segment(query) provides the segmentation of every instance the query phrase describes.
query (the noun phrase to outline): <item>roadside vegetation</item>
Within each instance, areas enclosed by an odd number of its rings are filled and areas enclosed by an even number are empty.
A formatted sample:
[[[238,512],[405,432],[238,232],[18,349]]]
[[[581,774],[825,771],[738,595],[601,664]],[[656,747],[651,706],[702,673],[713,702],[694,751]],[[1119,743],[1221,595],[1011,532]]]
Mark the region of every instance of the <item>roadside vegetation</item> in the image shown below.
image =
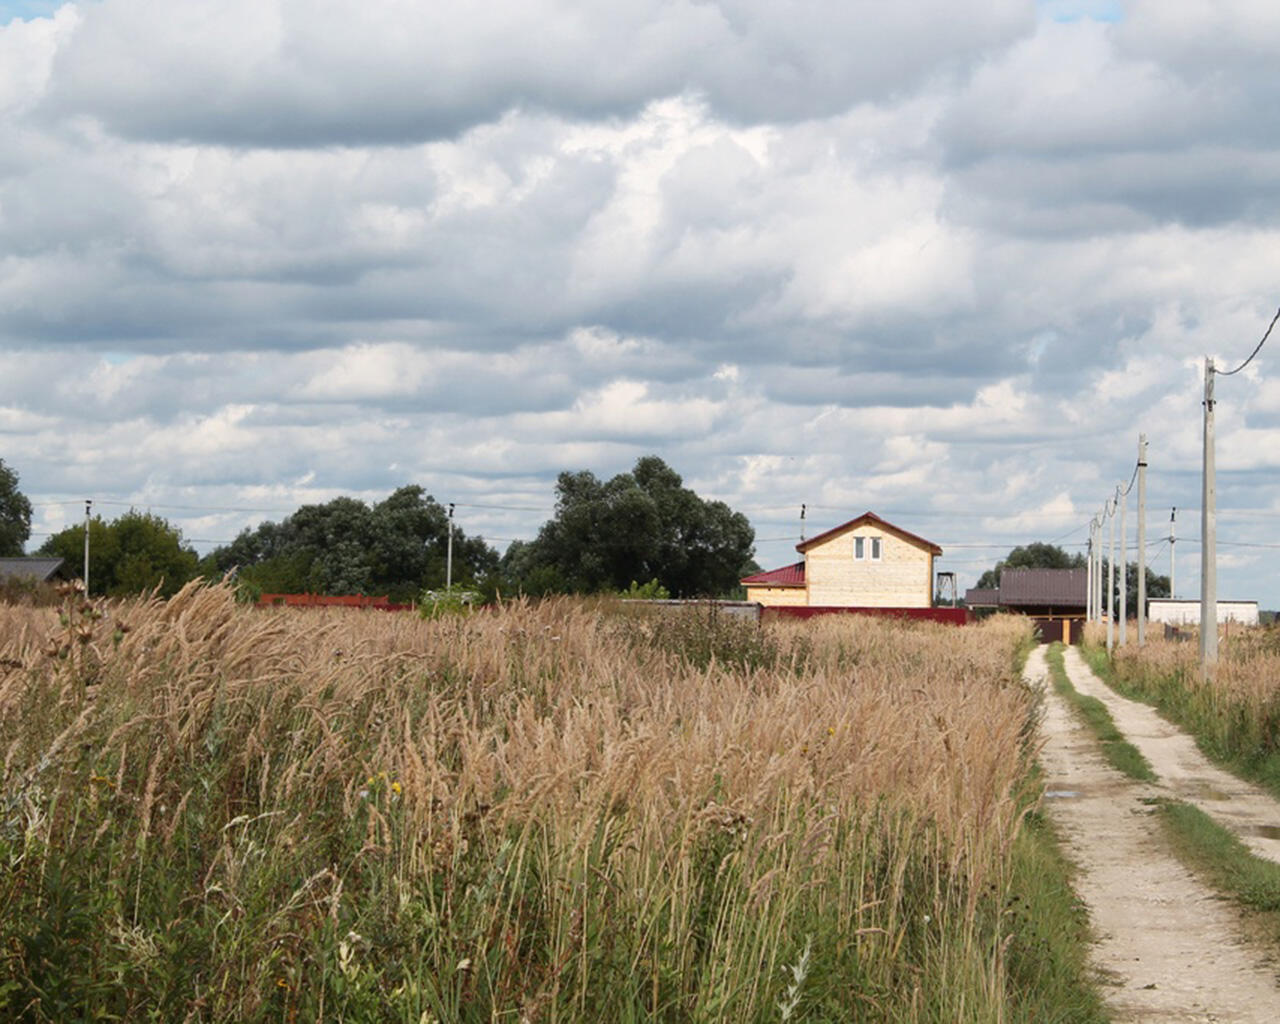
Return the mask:
[[[1097,699],[1076,690],[1068,678],[1064,663],[1064,646],[1060,643],[1053,643],[1046,654],[1055,691],[1068,702],[1076,716],[1088,726],[1096,736],[1104,757],[1113,768],[1138,781],[1153,782],[1157,777],[1151,765],[1136,747],[1126,740],[1115,724],[1105,705]]]
[[[1208,682],[1202,677],[1197,644],[1148,635],[1145,646],[1117,647],[1109,658],[1098,626],[1090,625],[1082,652],[1095,672],[1123,695],[1151,704],[1165,717],[1190,733],[1207,756],[1242,777],[1255,781],[1280,797],[1280,630],[1273,628],[1241,630],[1230,635],[1220,645],[1219,663]]]
[[[968,630],[855,618],[761,628],[734,620],[623,613],[605,603],[560,599],[438,619],[353,611],[252,610],[236,603],[231,587],[192,584],[170,600],[92,605],[71,597],[59,611],[0,607],[0,1018],[28,1021],[83,1019],[226,1021],[702,1021],[1088,1021],[1101,1019],[1096,996],[1083,981],[1083,916],[1038,805],[1034,762],[1037,697],[1011,669],[1027,624],[1002,618]]]

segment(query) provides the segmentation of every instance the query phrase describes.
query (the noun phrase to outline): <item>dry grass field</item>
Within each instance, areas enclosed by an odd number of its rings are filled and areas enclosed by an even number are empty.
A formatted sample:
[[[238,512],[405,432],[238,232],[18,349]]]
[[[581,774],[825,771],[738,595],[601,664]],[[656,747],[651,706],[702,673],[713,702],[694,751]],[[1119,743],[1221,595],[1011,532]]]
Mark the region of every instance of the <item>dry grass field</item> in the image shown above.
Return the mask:
[[[1051,853],[1029,841],[1037,701],[1014,670],[1027,626],[1014,618],[963,629],[848,618],[762,628],[699,614],[651,616],[605,604],[563,599],[439,619],[350,611],[257,611],[237,605],[229,587],[190,585],[174,599],[91,607],[73,600],[59,610],[0,607],[0,1017],[38,1021],[83,1019],[224,1021],[1034,1020],[1060,1001],[1070,966],[1052,944],[1064,923],[1028,909],[1049,890],[1069,917],[1072,903]]]
[[[1146,645],[1140,649],[1135,643],[1116,648],[1110,660],[1105,655],[1105,627],[1093,624],[1086,631],[1087,651],[1094,668],[1128,694],[1151,702],[1194,735],[1208,754],[1280,792],[1280,631],[1273,627],[1232,627],[1220,641],[1219,662],[1207,679],[1200,668],[1198,643],[1193,635],[1190,640],[1166,639],[1158,629],[1149,630]]]

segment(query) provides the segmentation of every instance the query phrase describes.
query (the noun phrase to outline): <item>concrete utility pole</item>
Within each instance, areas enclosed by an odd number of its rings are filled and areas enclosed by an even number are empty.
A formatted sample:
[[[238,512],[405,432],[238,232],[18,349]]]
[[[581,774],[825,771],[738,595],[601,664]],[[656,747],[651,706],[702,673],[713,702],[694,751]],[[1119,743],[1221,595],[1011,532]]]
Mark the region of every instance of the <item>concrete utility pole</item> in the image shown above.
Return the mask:
[[[1176,520],[1176,507],[1172,507],[1171,510],[1169,540],[1170,546],[1170,597],[1176,599],[1177,595],[1176,580],[1176,538],[1175,534]]]
[[[1100,624],[1103,620],[1103,556],[1102,533],[1106,513],[1104,505],[1095,518],[1094,526],[1096,540],[1095,551],[1094,596],[1093,600],[1095,621]]]
[[[806,506],[803,502],[800,507],[800,539],[803,543],[805,539]]]
[[[1204,392],[1202,506],[1200,650],[1202,671],[1206,673],[1216,663],[1218,654],[1216,576],[1216,496],[1214,420],[1214,360],[1210,357],[1205,357]]]
[[[446,574],[446,593],[451,592],[453,551],[453,528],[454,504],[450,503],[448,509],[448,526],[447,549]]]
[[[90,577],[89,563],[90,553],[90,521],[92,501],[86,498],[85,504],[83,580],[86,599],[89,595]]]
[[[1093,615],[1093,587],[1094,565],[1094,526],[1092,521],[1089,526],[1089,532],[1087,553],[1086,602],[1086,621],[1092,621]]]
[[[1107,611],[1107,652],[1111,653],[1114,646],[1114,603],[1116,594],[1115,583],[1115,532],[1114,499],[1110,499],[1108,513],[1110,517],[1108,578],[1106,607]]]
[[[1120,505],[1120,561],[1118,581],[1119,591],[1118,597],[1119,611],[1119,645],[1124,647],[1127,643],[1127,535],[1125,526],[1127,502],[1127,490],[1118,490]]]
[[[1146,598],[1146,554],[1146,533],[1145,528],[1146,502],[1147,439],[1145,434],[1140,434],[1138,445],[1137,478],[1138,497],[1137,528],[1137,642],[1139,647],[1145,646]]]

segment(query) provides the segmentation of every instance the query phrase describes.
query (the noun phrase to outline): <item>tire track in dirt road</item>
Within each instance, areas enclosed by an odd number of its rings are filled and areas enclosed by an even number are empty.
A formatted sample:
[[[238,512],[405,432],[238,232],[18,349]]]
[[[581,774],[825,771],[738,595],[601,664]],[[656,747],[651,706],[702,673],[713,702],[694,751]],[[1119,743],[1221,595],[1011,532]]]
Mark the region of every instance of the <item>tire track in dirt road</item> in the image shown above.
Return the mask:
[[[1245,942],[1237,915],[1211,890],[1199,882],[1170,851],[1146,800],[1162,793],[1159,788],[1129,780],[1104,762],[1093,734],[1077,721],[1049,684],[1043,646],[1027,659],[1027,680],[1046,689],[1041,761],[1045,774],[1047,810],[1062,835],[1069,858],[1080,868],[1074,887],[1088,908],[1096,939],[1090,958],[1103,980],[1103,996],[1115,1020],[1142,1022],[1280,1022],[1280,988],[1274,956]]]
[[[1259,787],[1239,779],[1208,761],[1191,737],[1158,715],[1152,707],[1120,696],[1096,676],[1074,647],[1064,651],[1064,665],[1073,686],[1080,692],[1103,701],[1121,733],[1146,757],[1159,777],[1164,794],[1195,805],[1238,836],[1257,855],[1280,863],[1280,801]]]

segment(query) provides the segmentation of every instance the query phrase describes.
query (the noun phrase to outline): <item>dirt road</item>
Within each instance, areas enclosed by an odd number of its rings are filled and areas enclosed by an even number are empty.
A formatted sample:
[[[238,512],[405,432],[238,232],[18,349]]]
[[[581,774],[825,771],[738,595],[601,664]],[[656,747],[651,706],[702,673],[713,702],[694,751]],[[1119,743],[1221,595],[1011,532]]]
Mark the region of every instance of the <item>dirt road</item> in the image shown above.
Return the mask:
[[[1080,869],[1075,888],[1088,907],[1097,939],[1093,952],[1094,965],[1103,977],[1107,1004],[1116,1021],[1274,1022],[1280,1020],[1280,989],[1274,956],[1245,943],[1234,910],[1193,877],[1168,850],[1147,800],[1169,792],[1166,788],[1133,782],[1103,762],[1092,733],[1079,724],[1049,684],[1043,647],[1028,659],[1027,677],[1046,684],[1045,744],[1041,758],[1046,774],[1046,804],[1067,845],[1068,855]],[[1088,669],[1078,662],[1072,673],[1073,681]],[[1090,693],[1083,677],[1076,687]]]

